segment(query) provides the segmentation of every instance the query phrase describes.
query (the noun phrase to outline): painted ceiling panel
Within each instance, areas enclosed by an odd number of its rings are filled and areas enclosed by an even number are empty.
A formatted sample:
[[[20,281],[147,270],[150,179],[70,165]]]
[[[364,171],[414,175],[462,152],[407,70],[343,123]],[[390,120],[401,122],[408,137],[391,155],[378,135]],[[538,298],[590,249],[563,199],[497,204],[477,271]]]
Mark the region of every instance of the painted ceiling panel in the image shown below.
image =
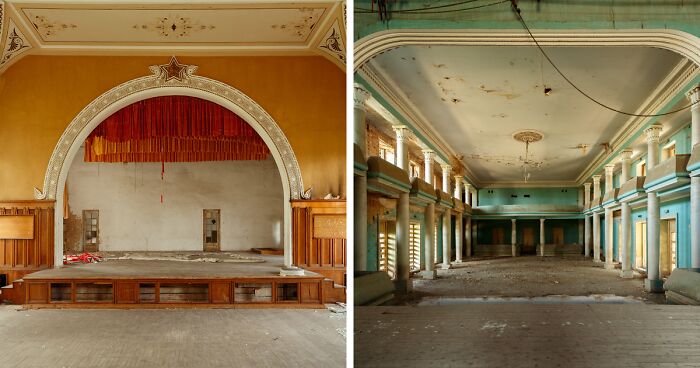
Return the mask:
[[[512,133],[524,129],[533,129],[544,133],[544,140],[530,145],[530,158],[542,163],[540,168],[531,170],[531,181],[573,181],[603,148],[601,144],[609,141],[629,118],[600,107],[584,97],[559,76],[534,47],[407,46],[394,49],[376,57],[371,64],[394,82],[448,144],[461,154],[480,181],[490,182],[523,180],[520,157],[524,156],[526,144],[513,140]],[[553,60],[567,76],[583,90],[606,104],[625,111],[636,111],[660,83],[681,60],[681,56],[665,50],[649,48],[567,48],[546,48]],[[582,144],[590,146],[585,153],[576,147]],[[553,90],[548,97],[544,92],[545,86]]]

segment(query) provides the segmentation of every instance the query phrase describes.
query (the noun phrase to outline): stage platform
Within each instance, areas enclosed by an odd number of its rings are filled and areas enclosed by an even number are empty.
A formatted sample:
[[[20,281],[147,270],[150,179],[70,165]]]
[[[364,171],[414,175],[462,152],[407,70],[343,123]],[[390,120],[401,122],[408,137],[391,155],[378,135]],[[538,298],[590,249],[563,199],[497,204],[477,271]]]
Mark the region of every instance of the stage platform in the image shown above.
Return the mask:
[[[283,257],[249,253],[254,257],[262,259],[255,262],[212,262],[172,260],[112,259],[97,263],[68,265],[60,268],[48,269],[32,273],[15,283],[11,292],[14,303],[36,308],[156,308],[189,307],[242,308],[323,308],[324,303],[338,301],[337,285],[320,274],[305,270],[304,275],[280,276],[280,270],[283,265]]]

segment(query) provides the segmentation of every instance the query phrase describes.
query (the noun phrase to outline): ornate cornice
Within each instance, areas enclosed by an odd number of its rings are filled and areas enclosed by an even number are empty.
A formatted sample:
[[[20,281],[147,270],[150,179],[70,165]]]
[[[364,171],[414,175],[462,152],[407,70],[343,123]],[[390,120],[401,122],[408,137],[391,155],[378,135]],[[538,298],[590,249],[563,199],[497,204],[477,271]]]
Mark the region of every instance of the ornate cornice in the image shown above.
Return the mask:
[[[242,92],[224,83],[208,78],[195,75],[196,66],[180,64],[173,58],[170,63],[176,63],[179,67],[171,69],[167,68],[163,69],[163,65],[149,67],[153,75],[135,79],[114,87],[91,102],[75,117],[62,134],[51,156],[46,172],[42,190],[34,189],[36,199],[55,199],[60,178],[66,176],[72,162],[65,162],[69,152],[75,145],[83,144],[81,140],[95,127],[98,122],[93,121],[97,116],[124,101],[128,101],[138,94],[152,96],[171,94],[174,88],[190,90],[204,96],[210,95],[234,105],[249,117],[240,116],[248,121],[271,147],[273,155],[278,154],[281,162],[280,172],[283,180],[287,180],[291,199],[299,199],[303,197],[303,182],[299,166],[291,146],[283,132],[271,116],[258,104]],[[174,71],[179,78],[171,75]]]
[[[359,109],[366,112],[367,106],[367,101],[371,96],[369,92],[361,85],[355,82],[353,92],[354,108]]]

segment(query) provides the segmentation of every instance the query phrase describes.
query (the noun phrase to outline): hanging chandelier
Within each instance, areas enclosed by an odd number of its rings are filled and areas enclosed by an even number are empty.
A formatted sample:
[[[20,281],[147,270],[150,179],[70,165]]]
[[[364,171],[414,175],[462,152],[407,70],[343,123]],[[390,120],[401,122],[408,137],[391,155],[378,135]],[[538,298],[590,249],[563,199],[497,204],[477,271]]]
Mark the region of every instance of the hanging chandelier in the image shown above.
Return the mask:
[[[525,155],[519,157],[520,167],[519,169],[522,171],[523,178],[525,182],[529,181],[531,175],[530,171],[541,168],[544,162],[535,160],[530,156],[529,149],[529,144],[543,140],[543,133],[533,130],[522,130],[513,134],[514,139],[525,144]]]

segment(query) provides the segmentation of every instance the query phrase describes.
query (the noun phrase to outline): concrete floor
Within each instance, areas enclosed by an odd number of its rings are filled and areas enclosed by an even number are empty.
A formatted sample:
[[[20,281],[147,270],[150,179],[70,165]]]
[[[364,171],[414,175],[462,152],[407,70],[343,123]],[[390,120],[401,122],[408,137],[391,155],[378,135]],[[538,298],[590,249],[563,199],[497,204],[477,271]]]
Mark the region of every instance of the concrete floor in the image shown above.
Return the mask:
[[[623,279],[619,277],[619,270],[605,270],[602,263],[595,263],[583,257],[553,257],[523,256],[521,257],[477,258],[469,259],[449,270],[438,270],[438,278],[434,280],[413,279],[414,294],[406,301],[410,304],[425,299],[440,297],[454,297],[463,298],[487,296],[520,297],[535,297],[551,295],[559,295],[582,296],[608,294],[630,297],[649,303],[665,303],[664,295],[646,293],[643,288],[643,276],[638,274],[634,279]]]
[[[607,305],[600,304],[578,305],[499,304],[416,307],[410,306],[386,307],[355,307],[354,367],[597,367],[700,367],[700,314],[697,307],[641,304]]]
[[[0,311],[0,366],[9,368],[98,367],[169,367],[345,367],[345,314],[338,314],[325,310],[241,310],[219,309],[208,310],[186,309],[162,310],[23,310],[13,306],[1,306]]]

